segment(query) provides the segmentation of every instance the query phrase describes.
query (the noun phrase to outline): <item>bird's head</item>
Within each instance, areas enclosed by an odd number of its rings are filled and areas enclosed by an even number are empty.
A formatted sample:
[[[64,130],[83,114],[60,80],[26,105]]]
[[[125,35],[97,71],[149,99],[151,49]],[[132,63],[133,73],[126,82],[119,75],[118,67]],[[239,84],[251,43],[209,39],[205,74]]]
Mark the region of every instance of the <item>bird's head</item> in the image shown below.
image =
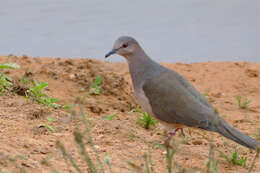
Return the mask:
[[[115,42],[113,46],[113,48],[110,52],[105,55],[106,58],[113,54],[117,54],[122,56],[126,58],[127,59],[136,52],[138,52],[141,48],[138,43],[134,38],[126,36],[120,36]]]

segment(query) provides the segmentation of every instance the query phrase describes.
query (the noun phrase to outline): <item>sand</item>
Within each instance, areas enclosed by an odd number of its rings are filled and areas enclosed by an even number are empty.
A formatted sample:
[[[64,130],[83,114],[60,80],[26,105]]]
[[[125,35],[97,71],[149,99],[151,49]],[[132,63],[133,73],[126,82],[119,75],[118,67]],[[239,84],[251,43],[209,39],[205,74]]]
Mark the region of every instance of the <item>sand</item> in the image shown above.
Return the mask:
[[[9,56],[0,56],[0,64],[7,62],[17,63],[22,67],[17,70],[1,70],[10,76],[16,92],[5,92],[0,97],[0,171],[18,172],[22,168],[29,172],[51,172],[51,167],[41,164],[42,159],[47,159],[60,172],[77,172],[72,166],[67,167],[60,151],[56,146],[57,141],[62,142],[66,148],[67,152],[71,154],[83,172],[87,172],[87,167],[79,153],[79,149],[73,138],[73,131],[84,131],[85,127],[80,118],[78,106],[68,110],[61,108],[55,109],[25,98],[25,92],[32,84],[23,84],[20,80],[25,73],[29,81],[34,79],[40,82],[48,82],[47,94],[52,97],[59,98],[58,105],[68,105],[78,102],[77,98],[86,95],[96,76],[100,75],[102,79],[101,91],[99,95],[89,94],[82,106],[83,110],[89,123],[92,138],[100,158],[110,157],[113,172],[133,172],[134,168],[128,162],[135,164],[143,168],[144,162],[143,155],[148,152],[149,145],[152,159],[154,172],[159,173],[167,172],[165,149],[156,146],[166,138],[168,129],[162,124],[158,123],[149,130],[145,129],[137,123],[139,112],[132,111],[140,108],[134,96],[128,68],[126,63],[111,63],[88,59],[44,58],[18,57],[11,55]],[[186,77],[200,92],[204,94],[224,118],[231,124],[240,130],[260,141],[260,63],[236,62],[209,62],[186,64],[181,63],[163,64],[168,67],[174,69]],[[230,156],[230,152],[238,151],[240,157],[247,157],[247,166],[234,165],[220,156],[220,152],[215,151],[215,157],[219,162],[219,172],[232,173],[247,172],[254,157],[255,152],[224,138],[217,134],[206,132],[198,129],[186,128],[186,140],[179,133],[174,139],[174,147],[178,149],[174,156],[174,161],[187,172],[206,172],[211,135],[213,134],[214,144],[218,150]],[[240,108],[236,99],[237,95],[250,101],[246,109]],[[95,154],[92,150],[89,142],[85,139],[85,146],[91,157],[95,159]],[[258,159],[253,171],[260,172],[260,160]],[[56,131],[53,133],[45,127],[39,125],[48,124]],[[109,120],[103,117],[116,114],[113,120]],[[106,164],[105,169],[108,173],[109,168]],[[47,121],[51,118],[56,121]],[[16,161],[11,160],[16,157]]]

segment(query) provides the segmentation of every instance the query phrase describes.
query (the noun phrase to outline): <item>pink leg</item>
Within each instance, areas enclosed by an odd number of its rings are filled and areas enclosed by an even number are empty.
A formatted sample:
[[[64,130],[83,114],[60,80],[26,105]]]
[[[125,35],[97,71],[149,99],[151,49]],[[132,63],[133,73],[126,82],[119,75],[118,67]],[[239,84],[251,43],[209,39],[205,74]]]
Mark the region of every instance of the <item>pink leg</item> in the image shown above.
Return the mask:
[[[182,135],[185,137],[184,129],[182,128],[180,128],[181,130]]]
[[[177,128],[175,129],[169,133],[169,135],[167,139],[164,143],[164,145],[169,145],[170,142],[173,136],[175,136],[176,132],[179,130],[181,130],[182,135],[185,136],[185,134],[183,128]]]

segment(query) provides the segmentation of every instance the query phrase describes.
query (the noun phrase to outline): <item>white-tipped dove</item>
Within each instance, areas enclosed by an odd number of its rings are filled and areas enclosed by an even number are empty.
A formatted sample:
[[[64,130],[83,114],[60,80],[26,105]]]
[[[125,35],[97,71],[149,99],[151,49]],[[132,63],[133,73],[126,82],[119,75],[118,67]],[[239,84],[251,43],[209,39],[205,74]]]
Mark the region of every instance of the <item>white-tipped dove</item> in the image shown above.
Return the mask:
[[[259,142],[239,131],[230,125],[224,120],[207,100],[206,98],[197,91],[193,85],[177,72],[167,68],[152,60],[144,51],[135,39],[127,36],[123,36],[115,41],[112,51],[104,56],[107,57],[116,53],[126,58],[128,63],[131,76],[134,88],[135,95],[139,103],[143,108],[147,112],[161,121],[166,123],[176,129],[172,136],[179,129],[181,129],[186,126],[191,127],[195,127],[210,131],[217,132],[226,137],[242,145],[255,150],[257,146],[260,146]]]

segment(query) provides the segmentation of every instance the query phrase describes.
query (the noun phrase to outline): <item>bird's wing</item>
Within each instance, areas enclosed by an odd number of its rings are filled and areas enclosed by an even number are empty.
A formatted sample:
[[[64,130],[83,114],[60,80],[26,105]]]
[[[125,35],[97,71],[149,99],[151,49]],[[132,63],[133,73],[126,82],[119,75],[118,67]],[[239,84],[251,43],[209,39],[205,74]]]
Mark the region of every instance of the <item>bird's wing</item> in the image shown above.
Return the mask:
[[[183,77],[176,72],[171,70],[167,70],[159,75],[146,80],[143,85],[143,90],[151,106],[153,114],[160,120],[170,123],[183,124],[187,126],[203,128],[203,129],[212,130],[213,124],[215,120],[218,121],[218,114],[214,110],[210,103],[206,99],[203,95],[202,95]]]

